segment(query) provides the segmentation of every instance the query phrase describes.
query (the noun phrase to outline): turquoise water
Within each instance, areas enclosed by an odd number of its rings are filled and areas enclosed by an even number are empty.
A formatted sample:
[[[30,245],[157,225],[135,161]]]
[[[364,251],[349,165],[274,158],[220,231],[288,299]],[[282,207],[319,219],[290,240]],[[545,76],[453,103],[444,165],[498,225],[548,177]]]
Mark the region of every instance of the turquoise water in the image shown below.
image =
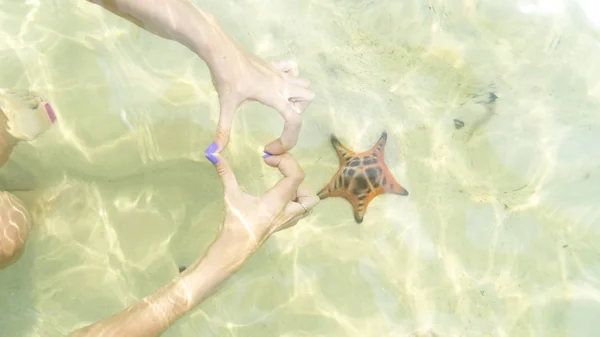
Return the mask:
[[[296,58],[303,76],[310,79],[317,98],[305,113],[301,138],[293,153],[305,169],[308,184],[318,192],[337,171],[338,159],[328,140],[333,133],[349,148],[360,151],[370,148],[384,130],[388,133],[385,160],[398,181],[410,191],[410,196],[380,195],[370,205],[363,223],[357,226],[345,199],[326,199],[298,227],[276,235],[218,293],[172,327],[164,336],[407,336],[416,331],[432,331],[441,336],[594,336],[600,327],[600,254],[597,247],[600,237],[600,149],[600,84],[599,11],[591,1],[334,1],[291,1],[196,2],[219,18],[224,28],[249,50],[269,60]],[[56,108],[59,124],[33,142],[19,145],[8,164],[0,170],[0,185],[26,200],[37,221],[20,263],[0,272],[0,330],[3,336],[62,336],[73,329],[116,313],[165,284],[178,274],[177,266],[195,260],[213,239],[222,216],[222,195],[217,175],[201,154],[212,139],[218,115],[218,101],[203,62],[183,47],[151,35],[81,0],[7,2],[0,4],[0,87],[28,88],[42,93]],[[227,155],[246,191],[260,193],[280,177],[261,162],[262,146],[279,135],[283,122],[276,113],[258,104],[245,105],[237,115]],[[498,98],[494,104],[486,103],[492,91]],[[464,122],[464,128],[456,129],[454,119]]]

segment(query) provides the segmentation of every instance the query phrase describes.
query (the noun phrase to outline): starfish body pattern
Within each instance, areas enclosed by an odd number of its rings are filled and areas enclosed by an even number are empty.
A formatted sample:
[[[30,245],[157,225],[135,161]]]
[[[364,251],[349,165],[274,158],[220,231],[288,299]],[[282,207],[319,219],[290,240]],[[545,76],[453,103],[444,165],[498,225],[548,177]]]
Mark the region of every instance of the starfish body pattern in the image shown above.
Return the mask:
[[[356,153],[343,146],[336,137],[332,135],[331,142],[337,153],[339,158],[340,168],[329,184],[322,189],[318,194],[320,199],[324,199],[328,197],[344,197],[350,202],[353,208],[355,221],[358,223],[362,223],[367,208],[370,202],[377,196],[384,193],[390,193],[407,196],[409,192],[401,186],[392,175],[384,161],[384,148],[387,141],[387,133],[384,131],[379,140],[370,150],[360,153]]]

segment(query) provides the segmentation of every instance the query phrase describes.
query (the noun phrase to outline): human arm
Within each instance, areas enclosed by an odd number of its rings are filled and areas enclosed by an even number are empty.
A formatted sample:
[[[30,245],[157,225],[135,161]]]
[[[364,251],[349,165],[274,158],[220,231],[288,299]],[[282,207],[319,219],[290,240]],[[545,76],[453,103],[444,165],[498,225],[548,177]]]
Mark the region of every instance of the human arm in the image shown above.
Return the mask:
[[[214,17],[209,13],[205,12],[188,0],[86,0],[100,6],[150,32],[164,38],[178,42],[187,47],[205,61],[212,74],[227,76],[227,68],[228,64],[225,59],[229,56],[234,57],[237,53],[237,45],[222,29]]]
[[[281,137],[266,145],[265,151],[272,154],[282,154],[296,145],[301,125],[301,113],[313,100],[314,94],[308,90],[310,83],[306,80],[299,78],[297,64],[292,61],[288,61],[270,64],[246,51],[225,32],[214,17],[201,9],[189,0],[88,0],[112,12],[157,35],[183,44],[205,61],[211,73],[213,83],[219,95],[220,107],[220,116],[215,137],[216,152],[222,151],[229,142],[230,132],[235,112],[240,105],[247,101],[257,101],[276,110],[284,117],[285,123]]]
[[[49,129],[56,119],[53,109],[47,101],[39,95],[29,90],[0,88],[0,168],[8,161],[14,147],[21,141],[29,141],[33,140]],[[24,203],[16,196],[3,190],[0,194],[0,270],[17,262],[24,252],[32,224],[32,217]]]
[[[9,192],[3,191],[0,194],[0,269],[6,268],[16,262],[22,256],[31,229],[32,219],[30,214],[22,201],[17,197]]]
[[[76,331],[70,336],[75,337],[91,336],[98,337],[120,336],[143,337],[150,337],[159,336],[167,330],[169,326],[199,304],[206,298],[216,291],[219,285],[238,270],[252,253],[238,241],[234,235],[221,232],[208,249],[206,254],[189,267],[177,278],[153,294],[139,301],[120,313]]]
[[[307,186],[302,184],[304,175],[301,168],[290,154],[268,157],[265,162],[270,166],[279,168],[284,177],[272,188],[260,197],[252,196],[241,191],[231,168],[225,159],[219,155],[216,167],[223,183],[225,198],[225,218],[216,239],[207,250],[206,254],[191,265],[177,278],[151,296],[147,297],[121,312],[104,320],[73,332],[72,337],[92,336],[97,337],[127,336],[132,337],[149,337],[160,336],[174,322],[199,304],[218,289],[220,284],[242,267],[244,263],[273,233],[294,225],[308,214],[304,208],[311,209],[318,203],[319,199]]]

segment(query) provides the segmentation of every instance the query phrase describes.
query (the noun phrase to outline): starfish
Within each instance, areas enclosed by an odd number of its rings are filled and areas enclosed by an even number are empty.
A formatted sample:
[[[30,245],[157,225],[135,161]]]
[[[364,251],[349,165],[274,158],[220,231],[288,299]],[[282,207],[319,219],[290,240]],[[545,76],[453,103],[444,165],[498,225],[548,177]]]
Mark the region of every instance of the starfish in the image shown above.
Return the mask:
[[[370,150],[360,153],[356,153],[343,146],[333,134],[331,137],[331,142],[338,154],[340,166],[339,170],[329,183],[317,194],[321,200],[330,197],[344,197],[350,202],[353,208],[355,221],[358,223],[362,223],[367,208],[370,202],[377,196],[384,193],[390,193],[407,196],[409,192],[401,186],[392,175],[384,161],[384,149],[387,139],[387,133],[384,131],[379,140]]]

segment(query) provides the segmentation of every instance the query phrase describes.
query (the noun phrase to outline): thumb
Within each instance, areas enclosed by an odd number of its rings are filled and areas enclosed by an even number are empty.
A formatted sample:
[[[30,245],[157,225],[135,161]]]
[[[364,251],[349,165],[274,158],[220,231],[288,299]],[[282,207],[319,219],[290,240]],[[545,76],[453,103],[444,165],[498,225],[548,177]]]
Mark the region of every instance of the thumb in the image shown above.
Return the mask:
[[[216,152],[221,152],[228,144],[230,137],[231,127],[233,122],[233,118],[235,111],[239,106],[239,104],[233,95],[221,94],[219,98],[220,102],[220,114],[216,132],[214,142],[217,146]]]
[[[238,183],[232,168],[228,162],[221,154],[217,153],[212,154],[208,153],[204,156],[212,163],[213,163],[219,176],[220,176],[225,195],[226,195],[238,189]]]

